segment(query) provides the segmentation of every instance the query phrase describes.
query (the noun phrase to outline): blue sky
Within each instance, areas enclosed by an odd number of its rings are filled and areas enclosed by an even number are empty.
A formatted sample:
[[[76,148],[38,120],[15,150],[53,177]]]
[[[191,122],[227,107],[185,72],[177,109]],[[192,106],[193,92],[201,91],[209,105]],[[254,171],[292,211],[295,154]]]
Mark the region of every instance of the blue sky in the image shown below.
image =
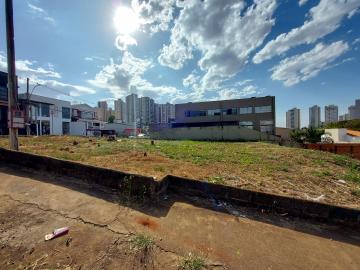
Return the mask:
[[[32,86],[37,82],[49,87],[37,87],[34,93],[95,105],[98,100],[110,100],[122,98],[132,92],[152,97],[159,103],[170,101],[176,103],[191,101],[238,98],[271,95],[276,95],[276,114],[278,126],[285,126],[285,111],[296,106],[302,110],[302,125],[308,125],[308,107],[316,104],[322,107],[329,104],[337,104],[342,115],[356,98],[360,98],[360,0],[256,0],[252,1],[232,0],[223,1],[213,0],[187,0],[183,1],[169,0],[130,1],[62,0],[14,0],[15,34],[17,69],[21,85],[20,92],[25,91],[24,83],[26,76],[31,79]],[[4,37],[0,41],[0,70],[6,70],[6,41]],[[0,36],[5,37],[5,24],[1,23]],[[4,18],[4,3],[0,8],[0,18]]]

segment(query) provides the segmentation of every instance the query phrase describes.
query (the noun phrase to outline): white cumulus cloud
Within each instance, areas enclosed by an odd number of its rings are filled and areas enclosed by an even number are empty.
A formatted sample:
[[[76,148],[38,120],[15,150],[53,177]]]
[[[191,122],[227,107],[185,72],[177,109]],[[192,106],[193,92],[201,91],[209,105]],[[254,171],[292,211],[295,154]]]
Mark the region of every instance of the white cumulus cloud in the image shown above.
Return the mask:
[[[284,53],[294,47],[303,44],[310,44],[334,31],[340,26],[342,19],[346,16],[350,18],[358,9],[360,6],[360,0],[320,0],[319,4],[315,7],[311,8],[308,15],[309,19],[305,21],[302,26],[292,29],[290,32],[281,34],[266,44],[253,58],[253,62],[258,64],[273,57]]]
[[[214,0],[203,1],[193,0],[179,2],[180,13],[178,18],[174,22],[174,26],[171,32],[170,44],[164,46],[158,59],[160,64],[175,69],[181,69],[187,60],[192,59],[195,51],[201,51],[201,57],[198,63],[200,69],[206,73],[201,80],[202,87],[208,89],[217,88],[224,81],[234,76],[247,64],[250,53],[262,44],[265,38],[270,32],[275,22],[272,17],[277,5],[275,0],[255,0],[252,5],[247,6],[245,1],[233,0],[222,1]]]
[[[347,43],[343,41],[338,41],[332,43],[328,45],[321,43],[317,44],[313,49],[307,52],[290,57],[283,60],[277,65],[271,69],[272,73],[271,78],[274,80],[278,80],[283,81],[285,86],[291,86],[314,77],[320,73],[323,70],[331,67],[330,64],[349,49],[349,47]]]
[[[142,77],[144,73],[154,65],[151,60],[134,57],[130,52],[125,51],[120,63],[116,63],[111,59],[110,63],[102,68],[99,73],[97,73],[94,79],[87,81],[93,86],[109,90],[115,98],[121,98],[131,93],[135,93],[146,96],[147,95],[155,98],[160,97],[163,95],[170,95],[174,94],[178,91],[175,87],[162,85],[156,86]]]
[[[139,0],[132,0],[131,4],[133,9],[138,15],[140,20],[143,25],[150,25],[150,31],[153,33],[161,31],[167,31],[170,23],[173,19],[173,15],[175,6],[175,0],[149,0],[145,1]]]

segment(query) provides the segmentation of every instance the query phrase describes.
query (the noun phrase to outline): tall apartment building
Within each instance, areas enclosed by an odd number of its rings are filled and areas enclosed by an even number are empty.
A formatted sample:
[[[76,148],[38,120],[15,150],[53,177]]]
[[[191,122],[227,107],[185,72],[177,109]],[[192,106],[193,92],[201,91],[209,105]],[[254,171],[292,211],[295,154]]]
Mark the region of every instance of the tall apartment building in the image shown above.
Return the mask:
[[[330,123],[338,122],[338,106],[334,105],[327,105],[329,106],[325,106],[325,112],[324,110],[325,118],[325,124]]]
[[[131,94],[126,97],[126,123],[134,125],[136,122],[139,127],[140,122],[139,124],[140,118],[139,120],[140,115],[140,112],[139,99],[137,95],[138,94]]]
[[[164,104],[155,104],[155,122],[158,123],[169,123],[175,120],[175,105],[173,104],[168,103]]]
[[[313,127],[316,128],[320,127],[321,123],[321,110],[319,106],[317,105],[315,105],[309,108],[309,127]]]
[[[286,128],[295,129],[300,129],[300,109],[297,109],[296,107],[286,112]]]
[[[358,99],[355,101],[355,105],[353,105],[348,108],[349,114],[349,120],[360,119],[360,99]]]
[[[339,115],[339,121],[341,121],[350,120],[350,116],[349,113],[345,113],[344,115]]]
[[[148,126],[153,123],[155,122],[155,105],[154,100],[148,97],[142,97],[140,98],[139,99],[139,113],[140,123],[140,127]]]
[[[108,121],[109,112],[108,111],[108,106],[106,101],[99,101],[98,104],[97,112],[98,120],[103,121]]]
[[[115,121],[121,123],[125,123],[127,121],[126,116],[126,103],[120,99],[114,101],[114,109]]]

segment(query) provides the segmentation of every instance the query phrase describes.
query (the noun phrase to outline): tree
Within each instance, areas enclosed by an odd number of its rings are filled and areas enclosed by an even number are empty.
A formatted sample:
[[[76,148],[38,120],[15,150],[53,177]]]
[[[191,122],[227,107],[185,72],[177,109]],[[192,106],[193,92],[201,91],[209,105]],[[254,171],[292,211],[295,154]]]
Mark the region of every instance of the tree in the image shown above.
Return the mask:
[[[356,119],[352,120],[349,120],[341,121],[333,123],[330,123],[325,126],[325,128],[331,129],[332,128],[345,128],[353,130],[357,130],[360,131],[360,119]]]
[[[108,118],[108,123],[114,123],[115,117],[114,115],[110,115]]]
[[[306,143],[304,142],[312,143],[316,143],[321,141],[321,135],[324,134],[324,130],[322,129],[316,129],[312,127],[308,128],[304,128],[300,130],[292,130],[290,134],[291,139],[296,142],[299,143]]]

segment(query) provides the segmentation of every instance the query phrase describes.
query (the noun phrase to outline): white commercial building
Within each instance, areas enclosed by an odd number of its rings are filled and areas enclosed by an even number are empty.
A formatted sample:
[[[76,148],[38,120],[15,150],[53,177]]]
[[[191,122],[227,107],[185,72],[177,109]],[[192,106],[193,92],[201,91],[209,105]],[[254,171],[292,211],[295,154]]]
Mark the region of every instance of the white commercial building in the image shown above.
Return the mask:
[[[300,109],[294,108],[286,112],[286,128],[295,129],[300,129]]]
[[[63,135],[70,134],[71,108],[70,102],[62,100],[31,94],[29,101],[30,109],[29,107],[30,129],[32,135]],[[19,99],[25,102],[27,101],[26,94],[19,94]]]
[[[321,110],[319,106],[317,105],[315,105],[309,108],[309,127],[313,127],[316,128],[320,127],[321,123]]]
[[[329,106],[325,106],[325,113],[324,111],[325,117],[325,124],[338,122],[338,106],[334,105],[327,105]]]

